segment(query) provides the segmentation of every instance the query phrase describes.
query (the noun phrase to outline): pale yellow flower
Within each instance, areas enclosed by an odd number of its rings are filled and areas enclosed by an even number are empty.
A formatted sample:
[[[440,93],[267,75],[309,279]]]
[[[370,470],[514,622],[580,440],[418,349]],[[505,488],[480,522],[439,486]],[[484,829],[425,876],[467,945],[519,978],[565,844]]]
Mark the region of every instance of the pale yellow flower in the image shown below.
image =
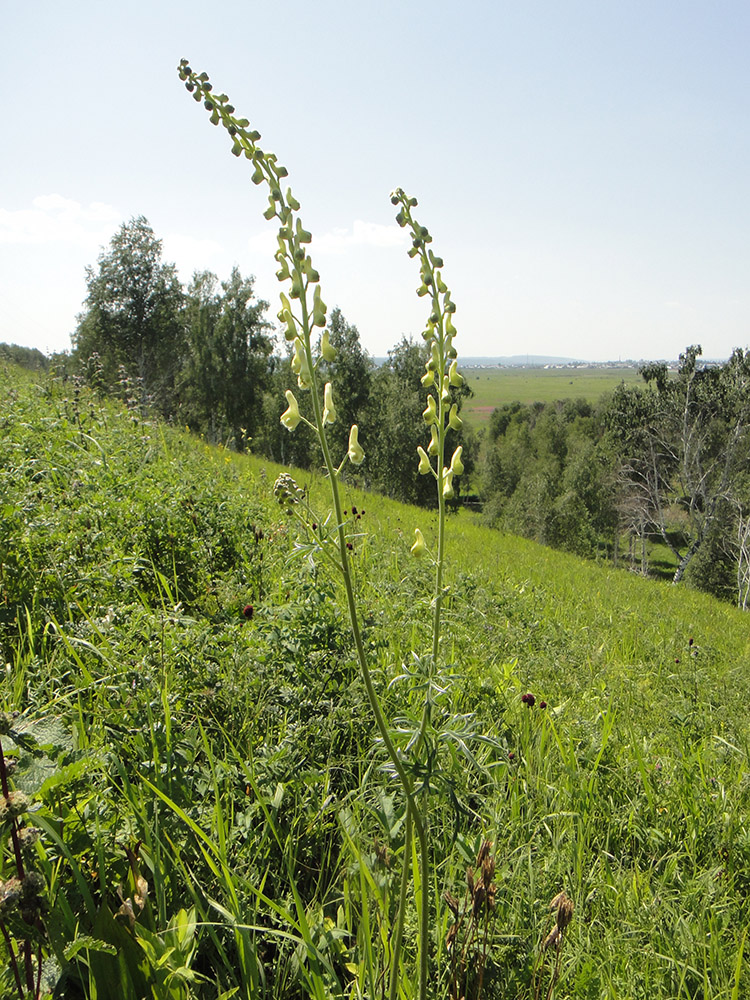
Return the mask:
[[[358,426],[355,424],[351,426],[348,447],[348,456],[349,460],[353,465],[358,466],[364,461],[365,454],[358,442]]]
[[[324,395],[324,400],[323,423],[326,424],[335,422],[337,414],[333,401],[332,388],[332,384],[329,382],[325,384]]]
[[[291,390],[287,390],[285,394],[288,404],[288,408],[281,416],[280,421],[285,428],[291,432],[295,429],[301,419],[296,399]]]
[[[422,447],[418,445],[417,450],[420,460],[418,470],[419,474],[428,474],[432,469],[431,464],[426,453]]]
[[[415,540],[410,550],[415,557],[421,557],[426,551],[426,544],[419,528],[416,528],[414,532]]]

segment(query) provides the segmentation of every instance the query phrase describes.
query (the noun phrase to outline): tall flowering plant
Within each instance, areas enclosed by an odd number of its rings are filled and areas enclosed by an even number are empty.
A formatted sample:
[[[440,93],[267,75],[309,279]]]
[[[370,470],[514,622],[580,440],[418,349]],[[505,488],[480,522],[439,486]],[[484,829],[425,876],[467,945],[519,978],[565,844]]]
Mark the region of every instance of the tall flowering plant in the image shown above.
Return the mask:
[[[455,390],[464,382],[457,369],[453,301],[442,276],[443,262],[430,247],[432,236],[412,215],[418,201],[397,188],[390,199],[399,210],[395,220],[412,235],[411,257],[419,261],[420,283],[416,293],[429,302],[430,312],[423,335],[431,350],[422,383],[431,390],[424,413],[425,441],[415,456],[419,473],[434,476],[438,502],[437,538],[431,548],[419,528],[415,528],[412,555],[433,560],[432,641],[428,654],[416,656],[415,687],[424,692],[421,712],[405,744],[385,714],[375,686],[362,637],[351,566],[351,542],[342,501],[341,474],[347,464],[359,466],[366,457],[356,424],[350,426],[346,453],[334,456],[326,429],[338,419],[332,385],[321,377],[321,361],[332,362],[336,355],[326,329],[327,308],[321,294],[320,278],[309,249],[312,238],[299,217],[300,204],[285,181],[289,173],[276,156],[260,147],[261,136],[246,119],[238,116],[226,95],[215,93],[206,73],[195,73],[186,60],[181,60],[178,73],[195,100],[203,104],[213,125],[223,125],[231,139],[233,155],[249,160],[254,184],[265,185],[267,195],[266,220],[277,222],[276,276],[283,286],[278,316],[285,338],[293,347],[291,367],[297,377],[298,395],[288,389],[281,423],[291,433],[303,422],[311,428],[319,443],[330,488],[332,515],[311,525],[301,490],[289,474],[280,476],[274,487],[277,498],[298,519],[343,585],[357,658],[378,733],[405,800],[406,822],[399,900],[390,938],[389,999],[396,1000],[404,974],[404,928],[411,884],[415,885],[418,911],[418,996],[426,1000],[431,940],[429,894],[431,866],[428,832],[429,801],[423,763],[434,735],[432,719],[433,692],[441,671],[441,617],[444,598],[445,504],[454,494],[454,479],[463,473],[460,445],[447,460],[446,432],[461,429]],[[415,837],[417,862],[413,866]]]

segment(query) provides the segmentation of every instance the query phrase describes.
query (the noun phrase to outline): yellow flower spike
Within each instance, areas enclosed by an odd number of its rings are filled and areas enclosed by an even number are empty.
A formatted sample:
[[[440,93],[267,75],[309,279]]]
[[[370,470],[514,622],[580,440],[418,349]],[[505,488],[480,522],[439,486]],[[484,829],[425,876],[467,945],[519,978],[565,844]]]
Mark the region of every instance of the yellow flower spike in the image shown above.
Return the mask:
[[[416,528],[414,532],[415,540],[410,550],[412,555],[418,558],[425,554],[426,550],[426,544],[419,528]]]
[[[436,423],[437,419],[437,413],[436,402],[434,396],[429,395],[426,409],[423,412],[423,418],[425,423],[429,426]]]
[[[365,454],[358,442],[358,426],[355,424],[351,426],[347,453],[349,460],[353,465],[358,466],[364,461]]]
[[[449,382],[451,386],[458,387],[462,385],[464,381],[463,377],[458,372],[457,367],[457,360],[453,360],[449,368]]]
[[[287,390],[285,394],[288,404],[288,408],[281,416],[280,421],[285,428],[290,432],[294,430],[301,420],[301,416],[298,408],[298,404],[294,395],[291,390]]]
[[[322,335],[321,344],[321,356],[328,362],[333,362],[337,355],[337,351],[330,343],[329,333],[328,329],[325,329]]]
[[[433,423],[431,430],[431,439],[427,450],[429,455],[433,456],[437,456],[439,449],[439,434],[437,426]]]
[[[417,446],[417,450],[420,460],[418,470],[419,474],[427,474],[433,470],[427,454],[421,446]]]
[[[441,395],[441,399],[444,403],[450,400],[449,376],[445,375],[443,378]]]
[[[453,469],[443,468],[443,499],[451,499],[455,496],[453,485],[453,479],[454,473]]]
[[[458,415],[458,411],[457,404],[454,403],[451,407],[448,424],[449,427],[454,430],[460,430],[463,422]]]
[[[324,396],[323,424],[332,424],[336,419],[336,410],[333,402],[332,385],[330,382],[325,383]]]
[[[462,450],[462,446],[458,446],[454,452],[451,460],[451,464],[450,468],[455,475],[460,476],[464,473],[464,467],[461,460]]]

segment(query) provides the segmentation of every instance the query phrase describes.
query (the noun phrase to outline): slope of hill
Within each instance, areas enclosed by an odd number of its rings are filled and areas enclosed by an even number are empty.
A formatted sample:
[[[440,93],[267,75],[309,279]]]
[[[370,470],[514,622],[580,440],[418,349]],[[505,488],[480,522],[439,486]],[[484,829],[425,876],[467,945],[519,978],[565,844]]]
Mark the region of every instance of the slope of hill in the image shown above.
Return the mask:
[[[341,596],[305,538],[274,501],[272,486],[279,469],[260,459],[230,454],[91,395],[80,385],[7,367],[0,369],[0,635],[5,668],[4,709],[19,712],[11,730],[37,739],[37,757],[3,734],[3,750],[19,760],[12,780],[38,802],[35,864],[46,879],[48,975],[89,987],[116,976],[123,997],[146,981],[154,996],[334,997],[367,992],[365,950],[389,948],[377,931],[379,907],[392,907],[398,891],[387,859],[402,844],[402,807],[382,763],[356,668]],[[447,928],[446,891],[463,899],[467,872],[484,837],[494,842],[497,888],[482,995],[487,998],[533,996],[559,958],[559,990],[569,997],[723,997],[748,995],[742,951],[750,914],[749,747],[750,649],[746,616],[703,595],[596,566],[481,527],[462,513],[451,520],[445,656],[455,667],[447,692],[434,692],[435,711],[445,716],[445,742],[435,747],[432,832],[437,873],[433,905]],[[390,716],[407,719],[421,699],[404,678],[414,653],[423,653],[429,630],[430,566],[408,556],[415,525],[430,539],[434,515],[354,491],[348,497],[366,642]],[[564,889],[576,904],[563,946],[540,972],[540,944],[550,929],[549,901]],[[447,996],[452,960],[441,939],[435,943],[436,996]],[[326,517],[324,484],[309,474],[298,475],[317,519]]]

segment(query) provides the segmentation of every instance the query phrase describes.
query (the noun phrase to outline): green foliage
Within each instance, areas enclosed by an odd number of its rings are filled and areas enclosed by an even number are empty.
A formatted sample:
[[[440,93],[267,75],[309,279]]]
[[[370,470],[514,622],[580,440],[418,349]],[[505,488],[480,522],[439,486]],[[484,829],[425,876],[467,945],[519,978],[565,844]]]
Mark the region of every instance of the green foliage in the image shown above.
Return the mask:
[[[122,378],[121,371],[140,386],[142,404],[150,401],[164,414],[172,412],[175,385],[181,357],[182,329],[180,314],[182,306],[182,290],[173,265],[162,262],[161,243],[143,216],[123,224],[111,240],[109,250],[100,254],[97,269],[87,268],[87,287],[86,310],[81,316],[73,339],[76,355],[82,364],[94,355],[98,355],[100,384],[112,390]]]
[[[184,311],[186,334],[186,354],[179,380],[180,419],[193,429],[205,432],[209,440],[232,444],[241,451],[256,434],[262,420],[263,396],[270,386],[272,341],[268,333],[269,326],[264,317],[268,303],[254,299],[254,279],[243,279],[238,269],[234,268],[229,279],[218,286],[218,279],[210,272],[195,273],[186,293]]]

